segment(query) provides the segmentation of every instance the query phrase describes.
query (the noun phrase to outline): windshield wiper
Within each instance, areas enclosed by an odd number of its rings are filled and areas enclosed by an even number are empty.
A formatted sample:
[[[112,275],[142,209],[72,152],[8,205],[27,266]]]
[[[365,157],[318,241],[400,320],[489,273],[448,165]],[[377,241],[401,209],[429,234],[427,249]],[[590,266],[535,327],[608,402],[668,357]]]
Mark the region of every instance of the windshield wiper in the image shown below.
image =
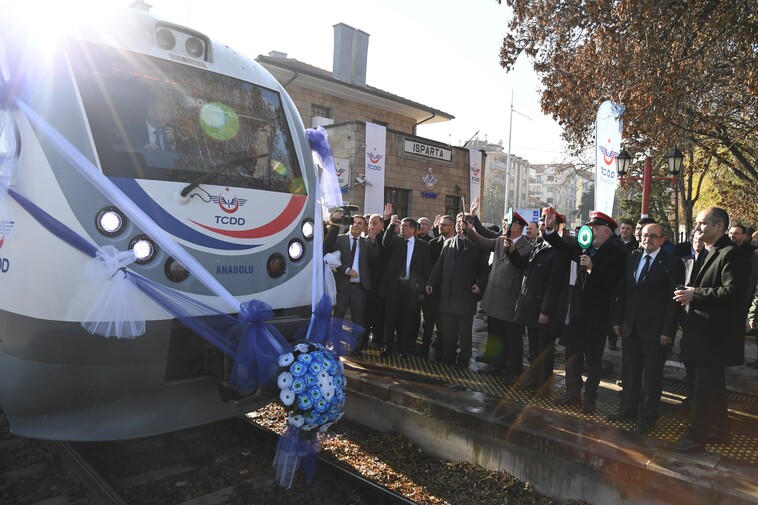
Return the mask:
[[[181,190],[180,195],[183,197],[187,196],[190,192],[201,184],[217,175],[230,167],[256,160],[262,157],[267,157],[268,153],[258,155],[239,157],[231,160],[211,167],[211,171],[193,180]]]

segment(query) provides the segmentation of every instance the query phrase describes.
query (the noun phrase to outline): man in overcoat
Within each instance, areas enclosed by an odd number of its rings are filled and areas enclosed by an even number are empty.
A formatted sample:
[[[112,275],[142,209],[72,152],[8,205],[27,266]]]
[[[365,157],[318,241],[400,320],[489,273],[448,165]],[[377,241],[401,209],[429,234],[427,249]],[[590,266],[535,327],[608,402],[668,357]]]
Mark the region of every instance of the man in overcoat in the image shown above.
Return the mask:
[[[547,214],[545,224],[546,230],[544,239],[560,253],[579,264],[579,271],[572,292],[565,329],[560,340],[566,347],[566,397],[557,402],[563,405],[581,405],[584,413],[594,413],[601,372],[602,359],[615,293],[622,276],[626,254],[616,240],[609,240],[617,226],[615,220],[600,211],[593,211],[587,224],[593,231],[593,241],[591,247],[585,251],[579,245],[566,243],[554,230],[556,223],[555,213]],[[582,371],[586,362],[588,375],[582,399]]]
[[[506,241],[513,243],[521,256],[527,256],[533,247],[522,234],[523,229],[527,224],[526,220],[514,211],[510,230],[503,236],[488,239],[479,234],[472,224],[467,223],[467,237],[479,247],[488,252],[495,252],[481,306],[488,316],[491,332],[487,339],[495,339],[495,348],[502,351],[495,356],[490,373],[503,374],[506,385],[517,381],[523,370],[523,339],[522,334],[523,326],[516,322],[515,309],[520,291],[524,270],[512,263],[507,254]]]
[[[466,226],[464,222],[464,216],[460,215],[456,222],[456,235],[445,241],[440,255],[432,270],[426,286],[427,295],[431,296],[436,290],[440,292],[439,312],[442,318],[444,359],[445,363],[454,363],[456,369],[467,369],[471,358],[473,318],[477,309],[477,303],[486,286],[488,272],[487,253],[473,243],[465,236]],[[456,346],[459,342],[460,350],[456,360]]]
[[[744,302],[748,288],[748,262],[744,252],[735,247],[726,234],[729,226],[729,216],[722,208],[710,207],[700,212],[696,219],[696,235],[705,245],[703,263],[691,285],[674,291],[674,300],[688,307],[683,329],[682,360],[693,365],[695,371],[691,424],[680,441],[668,447],[677,452],[690,453],[704,450],[705,444],[710,442],[721,443],[727,442],[731,436],[728,420],[725,374],[725,367],[744,364],[744,343],[745,329]]]
[[[525,257],[519,256],[514,245],[508,252],[509,259],[515,264],[526,269],[516,309],[516,320],[526,326],[528,335],[530,366],[517,387],[521,389],[534,390],[536,397],[546,397],[550,395],[554,362],[555,341],[564,319],[563,306],[561,296],[568,282],[569,260],[566,256],[560,254],[547,242],[538,237],[534,249]],[[539,220],[539,232],[544,236],[545,218],[544,213]]]

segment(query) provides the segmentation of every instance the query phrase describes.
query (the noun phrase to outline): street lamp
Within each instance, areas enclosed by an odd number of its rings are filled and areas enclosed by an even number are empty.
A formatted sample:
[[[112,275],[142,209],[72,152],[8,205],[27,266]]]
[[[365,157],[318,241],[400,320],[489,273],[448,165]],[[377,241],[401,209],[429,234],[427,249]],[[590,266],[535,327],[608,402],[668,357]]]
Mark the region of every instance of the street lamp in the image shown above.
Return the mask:
[[[678,175],[681,171],[684,156],[678,148],[674,147],[668,156],[668,160],[669,172],[672,176]]]
[[[617,172],[622,178],[628,174],[631,164],[632,158],[625,150],[621,150],[621,151],[616,158]]]
[[[624,183],[624,179],[631,180],[643,180],[643,187],[641,217],[648,217],[649,207],[649,202],[652,180],[664,180],[671,181],[673,186],[676,180],[676,176],[680,173],[684,155],[675,147],[670,153],[667,159],[670,173],[672,177],[652,177],[652,161],[649,155],[645,157],[643,169],[643,177],[626,177],[630,169],[632,158],[624,149],[617,155],[616,162],[617,171],[620,177],[620,182]]]

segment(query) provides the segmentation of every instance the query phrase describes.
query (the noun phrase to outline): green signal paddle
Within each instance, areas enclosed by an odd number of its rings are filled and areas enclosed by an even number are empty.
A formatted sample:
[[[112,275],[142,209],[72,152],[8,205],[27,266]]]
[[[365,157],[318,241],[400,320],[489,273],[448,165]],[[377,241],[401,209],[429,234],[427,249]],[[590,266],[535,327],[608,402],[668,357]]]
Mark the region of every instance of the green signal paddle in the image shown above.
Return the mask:
[[[577,236],[577,241],[581,248],[586,251],[590,248],[594,239],[594,235],[592,230],[589,226],[585,225],[579,229]]]

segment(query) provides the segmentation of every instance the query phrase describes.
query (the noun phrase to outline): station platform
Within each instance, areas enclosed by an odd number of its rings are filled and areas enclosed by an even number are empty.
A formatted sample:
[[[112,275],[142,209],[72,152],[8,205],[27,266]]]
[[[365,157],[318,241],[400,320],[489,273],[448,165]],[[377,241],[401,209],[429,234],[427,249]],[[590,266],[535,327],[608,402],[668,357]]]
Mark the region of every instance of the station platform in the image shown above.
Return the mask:
[[[348,386],[347,417],[381,431],[402,433],[422,450],[452,461],[469,461],[491,470],[503,470],[532,485],[539,492],[560,500],[585,500],[594,504],[758,504],[758,370],[746,365],[727,369],[729,412],[733,435],[730,444],[708,444],[704,453],[678,454],[666,450],[665,443],[678,441],[688,424],[684,410],[680,405],[685,394],[684,369],[673,357],[665,366],[662,414],[654,430],[645,436],[636,432],[634,421],[609,422],[605,417],[618,409],[621,351],[606,349],[596,413],[587,415],[577,406],[558,406],[553,402],[565,394],[562,366],[562,346],[558,346],[552,397],[539,399],[504,383],[503,378],[478,372],[484,366],[473,360],[468,370],[458,370],[436,361],[413,357],[381,357],[378,351],[364,351],[360,356],[348,358],[345,364]],[[484,316],[477,316],[475,323],[475,355],[484,350],[485,329]],[[752,364],[756,355],[755,339],[747,339],[746,357]]]

